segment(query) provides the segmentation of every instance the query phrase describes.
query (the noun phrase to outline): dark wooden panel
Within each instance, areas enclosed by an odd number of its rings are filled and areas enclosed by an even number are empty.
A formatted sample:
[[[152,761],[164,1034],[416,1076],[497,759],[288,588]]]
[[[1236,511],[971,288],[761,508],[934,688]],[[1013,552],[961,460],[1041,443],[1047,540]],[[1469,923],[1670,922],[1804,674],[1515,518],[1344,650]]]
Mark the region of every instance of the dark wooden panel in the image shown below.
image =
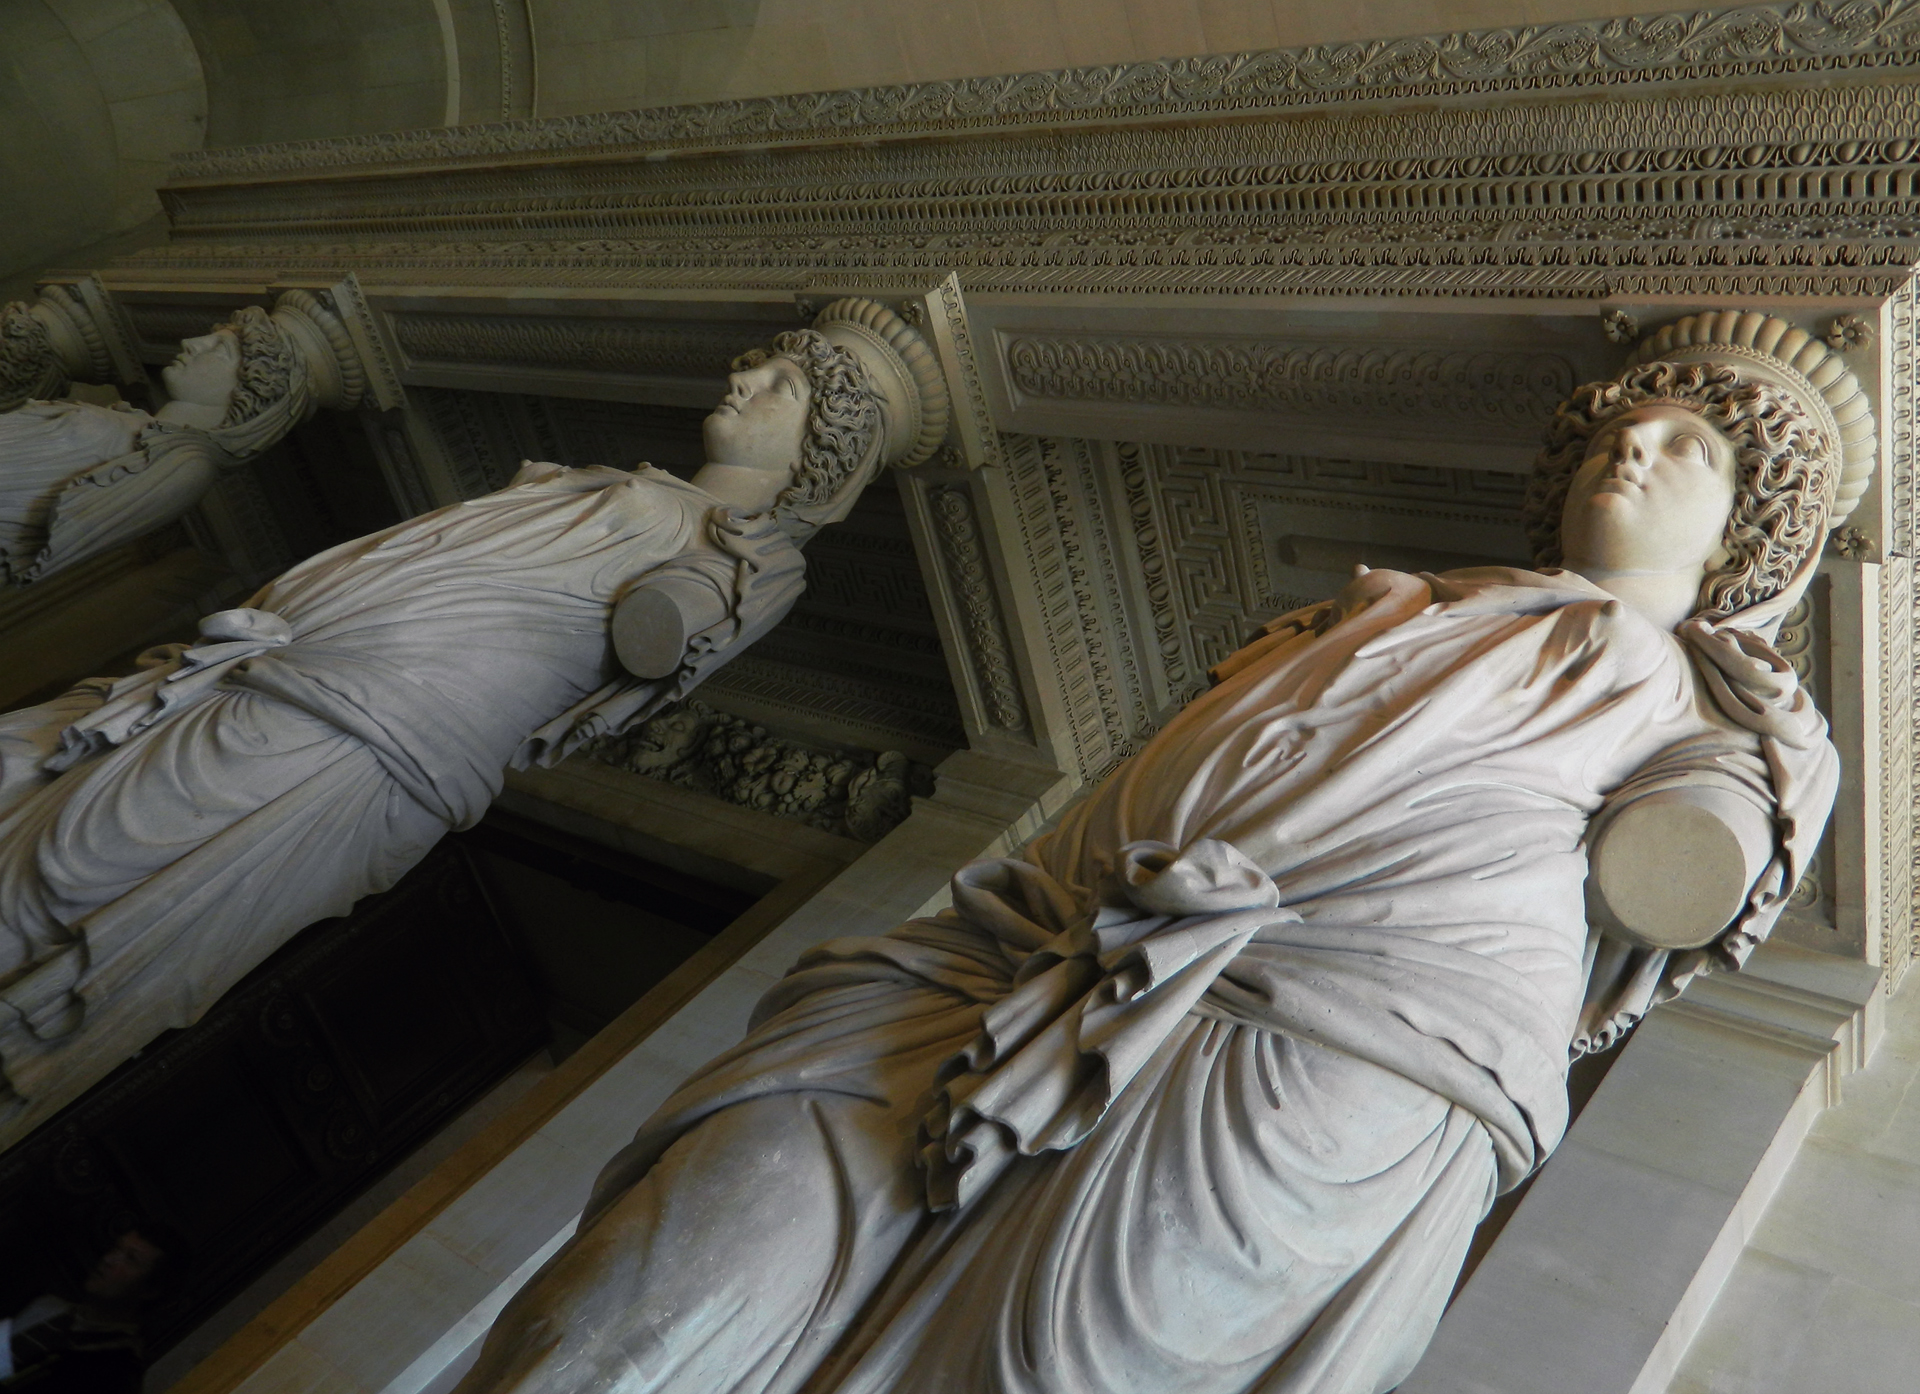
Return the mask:
[[[195,1027],[166,1036],[0,1159],[0,1312],[11,1312],[42,1291],[72,1289],[112,1238],[139,1220],[162,1223],[187,1237],[193,1254],[182,1282],[147,1322],[150,1348],[159,1351],[224,1302],[539,1046],[547,1032],[541,993],[469,851],[449,841],[390,892],[364,900],[351,916],[312,926],[229,993]]]

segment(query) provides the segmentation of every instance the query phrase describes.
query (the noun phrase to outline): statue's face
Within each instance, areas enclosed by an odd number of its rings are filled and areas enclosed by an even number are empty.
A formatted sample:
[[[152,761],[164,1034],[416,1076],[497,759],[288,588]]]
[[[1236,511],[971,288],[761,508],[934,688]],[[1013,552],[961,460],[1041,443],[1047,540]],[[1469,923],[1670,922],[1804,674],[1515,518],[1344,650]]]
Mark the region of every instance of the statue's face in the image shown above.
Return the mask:
[[[180,353],[160,374],[171,399],[226,411],[238,384],[241,353],[238,335],[227,329],[220,329],[206,335],[183,341]]]
[[[1714,565],[1725,558],[1723,541],[1736,489],[1736,449],[1722,432],[1685,407],[1661,404],[1638,407],[1618,415],[1591,438],[1586,456],[1571,480],[1562,514],[1561,549],[1567,566],[1577,571],[1672,572]]]
[[[730,374],[728,395],[704,421],[703,434],[708,462],[754,469],[790,477],[799,462],[808,424],[811,390],[804,369],[788,358],[774,357],[757,367]]]

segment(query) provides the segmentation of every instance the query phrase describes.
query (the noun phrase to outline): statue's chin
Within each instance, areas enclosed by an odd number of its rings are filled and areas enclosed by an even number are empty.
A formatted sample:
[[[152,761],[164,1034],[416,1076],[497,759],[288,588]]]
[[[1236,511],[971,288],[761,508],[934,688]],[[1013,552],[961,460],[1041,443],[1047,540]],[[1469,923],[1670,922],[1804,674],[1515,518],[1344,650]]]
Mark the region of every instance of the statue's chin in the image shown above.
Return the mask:
[[[212,430],[221,424],[227,414],[225,405],[215,406],[184,398],[175,398],[162,406],[156,414],[157,420],[204,430]]]
[[[703,421],[702,434],[706,461],[717,463],[732,463],[730,457],[737,452],[731,449],[733,432],[730,428],[738,419],[737,413],[723,404],[712,411]]]

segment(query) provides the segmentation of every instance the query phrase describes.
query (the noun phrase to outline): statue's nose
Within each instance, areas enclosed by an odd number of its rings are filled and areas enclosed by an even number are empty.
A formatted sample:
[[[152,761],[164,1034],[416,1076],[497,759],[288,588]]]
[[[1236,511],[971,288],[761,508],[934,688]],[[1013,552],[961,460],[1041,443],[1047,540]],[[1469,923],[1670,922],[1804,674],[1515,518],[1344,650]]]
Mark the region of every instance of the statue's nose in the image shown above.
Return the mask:
[[[1612,464],[1616,470],[1629,469],[1637,471],[1646,464],[1646,451],[1643,443],[1634,431],[1621,431],[1616,437],[1612,453]]]

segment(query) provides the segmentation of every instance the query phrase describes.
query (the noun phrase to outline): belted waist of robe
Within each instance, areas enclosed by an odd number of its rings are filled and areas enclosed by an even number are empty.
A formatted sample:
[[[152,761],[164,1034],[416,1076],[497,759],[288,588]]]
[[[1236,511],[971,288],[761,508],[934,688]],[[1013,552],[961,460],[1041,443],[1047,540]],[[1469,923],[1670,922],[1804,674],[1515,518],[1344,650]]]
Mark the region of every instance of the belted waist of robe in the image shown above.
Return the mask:
[[[1278,887],[1254,863],[1226,843],[1203,839],[1182,850],[1149,841],[1129,844],[1094,906],[1034,864],[1013,858],[974,862],[953,879],[953,908],[884,936],[833,940],[810,951],[759,1006],[759,1021],[844,976],[851,982],[869,978],[873,961],[986,1003],[980,1034],[942,1068],[935,1100],[921,1127],[921,1159],[930,1209],[962,1207],[1018,1157],[1077,1145],[1188,1014],[1288,1034],[1351,1054],[1424,1085],[1480,1118],[1492,1140],[1503,1190],[1523,1179],[1556,1145],[1566,1126],[1566,1023],[1523,975],[1481,954],[1381,927],[1311,924],[1279,903]],[[982,931],[1014,970],[1011,981],[980,968]]]
[[[62,732],[62,747],[45,765],[55,773],[179,714],[219,689],[251,691],[305,711],[361,741],[408,794],[456,829],[470,827],[481,818],[504,782],[504,758],[449,705],[445,695],[413,678],[402,666],[361,650],[326,642],[295,641],[285,618],[262,610],[238,609],[212,614],[201,621],[202,644],[149,651],[146,670],[116,683],[103,705]]]

